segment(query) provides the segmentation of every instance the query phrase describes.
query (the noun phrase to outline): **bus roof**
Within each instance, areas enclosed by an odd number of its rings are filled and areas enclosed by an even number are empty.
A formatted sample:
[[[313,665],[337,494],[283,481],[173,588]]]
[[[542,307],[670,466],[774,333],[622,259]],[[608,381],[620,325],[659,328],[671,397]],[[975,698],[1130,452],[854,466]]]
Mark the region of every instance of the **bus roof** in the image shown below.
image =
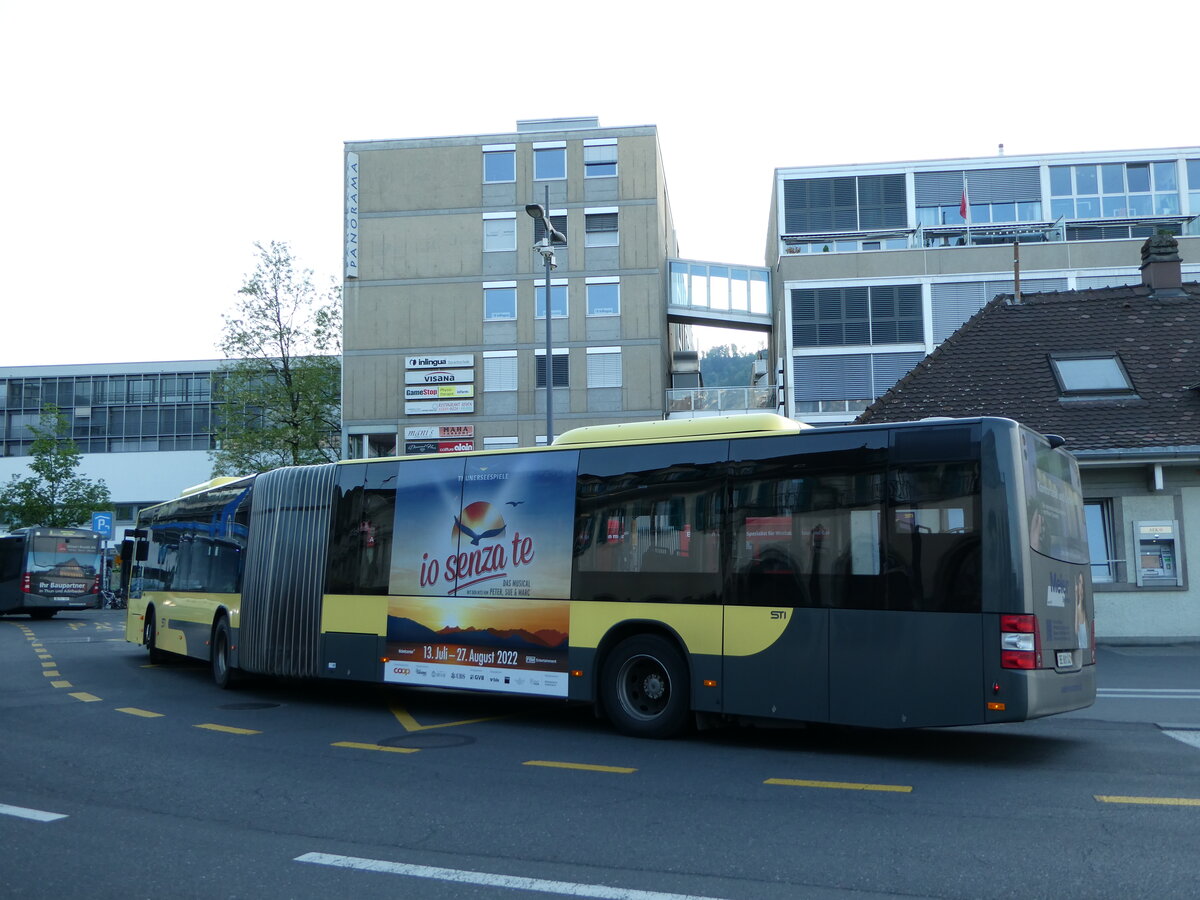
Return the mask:
[[[795,434],[811,426],[774,413],[752,413],[737,415],[703,417],[687,419],[672,419],[587,426],[572,429],[555,438],[553,446],[557,447],[586,444],[616,444],[653,442],[663,440],[769,434]]]

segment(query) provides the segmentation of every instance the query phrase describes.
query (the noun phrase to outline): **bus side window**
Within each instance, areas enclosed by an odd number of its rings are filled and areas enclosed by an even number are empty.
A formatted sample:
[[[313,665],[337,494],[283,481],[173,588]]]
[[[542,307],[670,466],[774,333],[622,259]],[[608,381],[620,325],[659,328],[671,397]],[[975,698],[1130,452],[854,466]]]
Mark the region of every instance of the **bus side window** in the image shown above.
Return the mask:
[[[880,551],[878,474],[814,473],[792,478],[785,471],[765,472],[761,464],[751,463],[738,466],[730,504],[734,511],[732,556],[735,590],[730,602],[746,605],[876,608],[883,594],[878,585]]]
[[[981,610],[982,590],[979,550],[979,469],[975,462],[914,465],[890,470],[888,485],[889,509],[888,559],[891,563],[888,580],[888,609],[973,612]]]

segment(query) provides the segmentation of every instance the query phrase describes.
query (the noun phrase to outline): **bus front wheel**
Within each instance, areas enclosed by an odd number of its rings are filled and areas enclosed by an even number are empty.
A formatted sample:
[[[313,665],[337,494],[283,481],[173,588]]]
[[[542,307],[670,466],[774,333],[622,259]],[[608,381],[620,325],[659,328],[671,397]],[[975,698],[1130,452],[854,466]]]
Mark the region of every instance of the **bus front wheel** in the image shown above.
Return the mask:
[[[156,615],[153,608],[147,610],[144,617],[143,634],[143,644],[147,647],[150,663],[161,663],[165,661],[165,652],[158,648],[156,642]]]
[[[230,660],[232,643],[231,636],[231,630],[227,618],[221,617],[214,629],[211,645],[211,665],[214,682],[220,689],[227,689],[233,687],[235,683],[234,670]]]
[[[666,738],[678,734],[685,726],[689,710],[689,692],[687,668],[682,655],[671,642],[657,635],[645,634],[623,640],[609,655],[602,671],[601,698],[607,715],[617,730],[628,735],[652,738]]]

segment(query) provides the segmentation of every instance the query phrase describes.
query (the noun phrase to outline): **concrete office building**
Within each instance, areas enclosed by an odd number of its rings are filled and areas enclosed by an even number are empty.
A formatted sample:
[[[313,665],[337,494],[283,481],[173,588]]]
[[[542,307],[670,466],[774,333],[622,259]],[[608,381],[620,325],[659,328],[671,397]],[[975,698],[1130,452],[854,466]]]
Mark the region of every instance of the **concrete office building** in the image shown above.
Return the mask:
[[[1200,146],[1117,152],[995,157],[776,169],[769,233],[768,264],[773,267],[776,354],[783,357],[787,414],[815,424],[850,421],[948,337],[997,293],[1013,293],[1016,262],[1022,292],[1081,290],[1139,283],[1138,249],[1147,236],[1162,231],[1178,236],[1185,281],[1200,278]]]
[[[552,379],[554,432],[589,424],[662,418],[676,353],[688,351],[686,328],[667,323],[668,262],[677,251],[657,133],[654,126],[601,128],[595,118],[521,121],[513,133],[346,143],[346,243],[343,410],[347,455],[352,457],[535,445],[546,441],[546,378]],[[544,223],[526,214],[526,204],[548,204],[552,224],[568,241],[557,249],[550,294],[550,366],[546,359],[544,264],[533,245],[543,237]]]
[[[0,367],[0,484],[16,475],[27,476],[33,435],[29,427],[38,423],[44,404],[55,404],[71,423],[73,437],[83,456],[77,473],[90,479],[103,479],[111,492],[117,528],[132,526],[137,509],[179,495],[181,489],[210,479],[212,464],[209,454],[214,445],[212,385],[213,372],[227,362],[223,360]]]

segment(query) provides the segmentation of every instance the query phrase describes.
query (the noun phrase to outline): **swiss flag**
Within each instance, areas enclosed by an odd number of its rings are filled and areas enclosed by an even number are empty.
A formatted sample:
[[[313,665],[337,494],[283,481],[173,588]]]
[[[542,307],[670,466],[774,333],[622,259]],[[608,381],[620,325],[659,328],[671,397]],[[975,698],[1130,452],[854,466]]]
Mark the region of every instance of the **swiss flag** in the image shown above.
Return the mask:
[[[960,215],[965,221],[967,217],[968,203],[967,192],[964,186],[960,204]]]

